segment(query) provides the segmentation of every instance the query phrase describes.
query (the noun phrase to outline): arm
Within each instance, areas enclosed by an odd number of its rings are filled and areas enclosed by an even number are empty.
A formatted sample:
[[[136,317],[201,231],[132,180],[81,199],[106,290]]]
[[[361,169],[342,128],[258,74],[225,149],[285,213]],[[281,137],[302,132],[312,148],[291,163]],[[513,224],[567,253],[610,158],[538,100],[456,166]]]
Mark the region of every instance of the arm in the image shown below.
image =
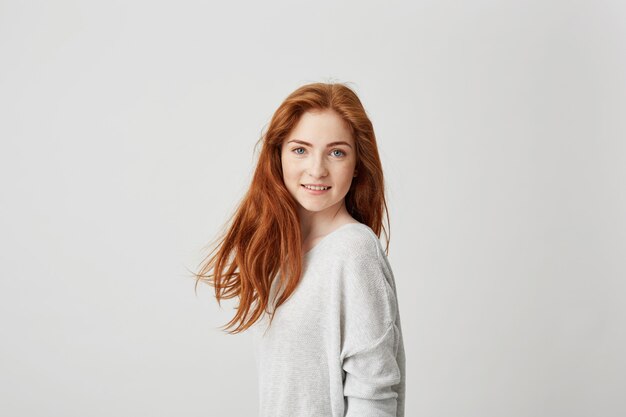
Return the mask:
[[[398,311],[392,273],[378,252],[378,248],[369,241],[347,258],[343,284],[342,307],[343,340],[341,360],[344,373],[344,385],[345,417],[395,417],[403,414],[404,387],[403,382],[403,350],[401,332],[397,318]]]
[[[400,334],[396,325],[392,322],[382,337],[371,345],[344,358],[342,367],[345,372],[344,385],[344,393],[346,408],[346,417],[396,417],[397,413],[398,390],[401,379],[401,372],[396,357]]]

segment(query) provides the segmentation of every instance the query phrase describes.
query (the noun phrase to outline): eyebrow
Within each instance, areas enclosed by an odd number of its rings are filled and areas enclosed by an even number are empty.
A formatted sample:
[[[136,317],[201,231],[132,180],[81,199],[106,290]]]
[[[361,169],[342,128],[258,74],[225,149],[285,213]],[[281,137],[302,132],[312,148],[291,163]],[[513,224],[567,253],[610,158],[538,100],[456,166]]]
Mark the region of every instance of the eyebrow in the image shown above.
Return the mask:
[[[327,147],[330,147],[340,145],[345,145],[351,148],[353,147],[347,142],[343,141],[336,141],[328,144],[327,143]],[[306,145],[311,147],[314,146],[310,143],[300,140],[295,140],[295,139],[287,142],[287,143],[291,143],[292,142],[301,144]]]

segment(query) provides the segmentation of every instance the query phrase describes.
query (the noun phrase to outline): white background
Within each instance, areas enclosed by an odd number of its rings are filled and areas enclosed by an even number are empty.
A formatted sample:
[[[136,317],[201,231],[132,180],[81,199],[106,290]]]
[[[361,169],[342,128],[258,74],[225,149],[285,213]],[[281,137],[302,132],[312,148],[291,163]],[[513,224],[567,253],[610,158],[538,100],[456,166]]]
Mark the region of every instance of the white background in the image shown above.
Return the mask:
[[[254,146],[279,103],[300,84],[317,81],[348,82],[357,91],[374,123],[386,177],[391,223],[390,259],[396,279],[407,357],[407,417],[625,416],[626,412],[626,264],[626,7],[623,1],[456,1],[375,2],[41,1],[0,1],[0,414],[8,416],[255,416],[257,409],[256,373],[250,334],[228,335],[218,328],[233,316],[235,302],[218,305],[206,285],[195,295],[191,275],[206,253],[204,246],[214,238],[248,187],[255,160]]]

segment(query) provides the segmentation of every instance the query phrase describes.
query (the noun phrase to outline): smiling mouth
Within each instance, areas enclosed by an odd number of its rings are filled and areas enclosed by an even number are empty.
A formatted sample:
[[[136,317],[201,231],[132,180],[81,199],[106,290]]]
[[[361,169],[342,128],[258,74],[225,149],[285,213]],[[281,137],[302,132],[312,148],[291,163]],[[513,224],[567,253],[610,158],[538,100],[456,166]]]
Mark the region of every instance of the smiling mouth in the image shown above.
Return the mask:
[[[318,191],[324,191],[329,189],[333,187],[330,186],[326,186],[322,187],[318,186],[309,186],[302,184],[301,185],[302,187],[309,190]]]

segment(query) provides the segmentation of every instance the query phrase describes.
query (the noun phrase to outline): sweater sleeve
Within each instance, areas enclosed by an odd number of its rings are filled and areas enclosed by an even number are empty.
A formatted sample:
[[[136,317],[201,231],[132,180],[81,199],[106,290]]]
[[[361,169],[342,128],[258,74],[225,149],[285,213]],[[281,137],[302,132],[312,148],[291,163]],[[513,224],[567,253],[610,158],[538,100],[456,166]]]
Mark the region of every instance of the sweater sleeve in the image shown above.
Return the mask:
[[[390,272],[385,266],[377,249],[370,240],[367,244],[356,248],[346,261],[342,305],[343,342],[341,359],[344,376],[343,391],[346,417],[396,417],[398,410],[398,392],[401,380],[401,370],[396,358],[400,342],[400,331],[396,323],[397,306],[395,292],[388,280]]]

